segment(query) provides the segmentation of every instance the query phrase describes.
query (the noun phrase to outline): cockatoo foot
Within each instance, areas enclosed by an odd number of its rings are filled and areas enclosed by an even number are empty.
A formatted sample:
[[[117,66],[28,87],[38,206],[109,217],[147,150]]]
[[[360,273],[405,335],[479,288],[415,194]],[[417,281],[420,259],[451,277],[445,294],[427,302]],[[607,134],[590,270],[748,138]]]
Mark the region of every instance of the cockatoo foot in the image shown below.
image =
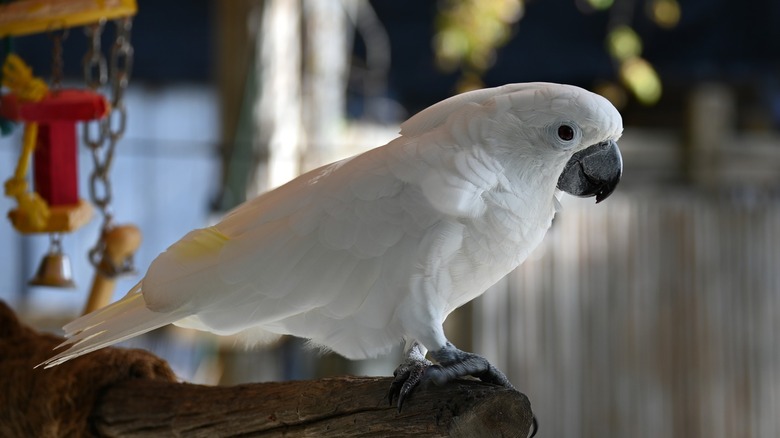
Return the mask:
[[[437,351],[431,353],[431,355],[438,363],[427,368],[421,380],[423,383],[432,382],[437,385],[443,385],[452,380],[469,375],[480,379],[485,382],[500,385],[508,388],[515,389],[504,374],[483,357],[473,353],[465,352],[456,348],[455,346],[448,342],[444,347]]]
[[[453,380],[470,375],[488,383],[497,384],[508,388],[515,389],[505,375],[482,356],[460,350],[447,341],[443,348],[430,354],[438,363],[434,364],[426,359],[419,344],[414,343],[407,353],[407,359],[398,366],[394,373],[394,379],[389,390],[388,397],[390,404],[397,398],[397,406],[400,413],[404,402],[415,388],[419,385],[431,382],[439,386],[443,385]]]
[[[406,360],[398,366],[394,372],[394,379],[388,393],[389,404],[393,405],[393,401],[397,396],[397,408],[400,413],[404,401],[421,380],[426,370],[433,365],[432,362],[428,361],[423,353],[419,344],[414,343],[407,353]]]

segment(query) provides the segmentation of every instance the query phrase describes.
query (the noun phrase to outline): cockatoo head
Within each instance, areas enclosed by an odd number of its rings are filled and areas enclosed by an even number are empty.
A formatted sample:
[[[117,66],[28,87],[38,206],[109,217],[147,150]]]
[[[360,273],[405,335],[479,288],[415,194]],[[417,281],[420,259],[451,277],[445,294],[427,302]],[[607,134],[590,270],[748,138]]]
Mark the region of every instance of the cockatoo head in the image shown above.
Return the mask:
[[[497,114],[504,114],[500,126],[507,126],[498,135],[495,145],[503,150],[509,160],[537,161],[541,165],[532,167],[539,172],[549,172],[551,177],[557,178],[557,188],[574,196],[587,197],[596,196],[596,202],[602,201],[612,193],[621,178],[622,170],[622,158],[616,142],[622,133],[622,118],[613,105],[603,97],[575,86],[543,83],[505,85],[506,92],[495,95],[493,101]],[[529,169],[527,165],[519,168]]]
[[[540,186],[556,188],[575,196],[586,197],[595,196],[598,203],[610,195],[619,181],[622,173],[622,159],[616,142],[622,133],[622,118],[613,105],[605,98],[576,86],[539,82],[510,84],[499,87],[477,90],[457,95],[429,107],[402,124],[400,133],[405,136],[428,134],[435,136],[446,131],[457,144],[479,146],[503,165],[507,175],[527,180],[544,180]]]

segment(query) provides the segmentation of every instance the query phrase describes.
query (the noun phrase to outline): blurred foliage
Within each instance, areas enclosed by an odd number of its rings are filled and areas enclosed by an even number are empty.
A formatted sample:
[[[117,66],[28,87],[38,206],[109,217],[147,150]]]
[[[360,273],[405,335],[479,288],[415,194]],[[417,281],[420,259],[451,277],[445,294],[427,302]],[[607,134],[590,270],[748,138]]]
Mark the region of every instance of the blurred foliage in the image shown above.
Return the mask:
[[[607,36],[607,46],[610,54],[614,59],[623,60],[641,55],[642,45],[641,39],[637,33],[630,27],[625,25],[620,25],[612,29]]]
[[[437,31],[434,38],[434,47],[437,63],[442,70],[452,72],[460,69],[462,74],[458,84],[458,92],[481,87],[483,74],[494,64],[497,50],[511,39],[513,27],[524,15],[524,0],[441,0],[436,23]],[[632,14],[619,14],[614,7],[616,2],[629,7],[620,9],[632,11],[635,4],[643,1],[648,19],[661,28],[668,29],[675,27],[681,19],[681,9],[677,0],[573,0],[584,13],[596,11],[613,11],[605,42],[606,48],[614,61],[621,87],[629,92],[642,104],[652,105],[661,98],[662,84],[658,74],[650,62],[641,56],[643,47],[641,37],[631,25]],[[605,84],[602,88],[617,97],[620,93],[616,84]]]
[[[452,72],[460,68],[464,72],[458,85],[459,92],[482,87],[481,77],[494,63],[497,49],[510,40],[513,25],[522,17],[524,10],[524,0],[442,0],[436,25],[437,31],[434,37],[434,45],[437,63],[442,70]]]
[[[654,0],[648,3],[648,14],[653,21],[659,26],[665,28],[673,28],[678,24],[681,17],[681,9],[677,0]]]
[[[619,76],[623,85],[643,104],[654,104],[660,99],[662,88],[660,78],[651,64],[641,56],[642,50],[642,42],[640,37],[629,25],[618,25],[611,29],[607,36],[607,47],[610,54],[617,64]]]
[[[604,10],[608,9],[613,6],[614,0],[586,0],[587,3],[589,7],[595,10]]]

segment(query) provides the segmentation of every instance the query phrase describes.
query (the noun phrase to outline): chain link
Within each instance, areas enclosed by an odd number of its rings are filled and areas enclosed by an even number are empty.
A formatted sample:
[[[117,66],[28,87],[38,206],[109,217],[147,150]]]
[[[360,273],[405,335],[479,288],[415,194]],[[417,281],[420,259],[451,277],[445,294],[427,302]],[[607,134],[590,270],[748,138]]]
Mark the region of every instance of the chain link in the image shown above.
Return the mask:
[[[132,68],[133,54],[133,48],[130,42],[130,34],[132,26],[132,20],[128,17],[115,20],[116,28],[116,37],[115,42],[111,50],[111,69],[112,107],[120,107],[124,97],[124,93],[130,80],[130,73]],[[125,123],[122,123],[123,128]]]
[[[106,84],[108,79],[107,72],[107,64],[106,59],[101,50],[101,38],[104,27],[104,21],[99,22],[85,27],[85,33],[89,39],[90,45],[82,61],[85,82],[91,89],[96,90]]]
[[[49,253],[60,254],[62,253],[62,242],[61,244],[62,236],[60,233],[52,233],[49,235],[50,239],[50,244]]]
[[[110,207],[112,199],[112,188],[109,175],[117,143],[124,136],[127,120],[127,113],[124,101],[125,91],[129,83],[133,54],[133,48],[130,42],[130,32],[132,25],[132,18],[126,17],[114,21],[116,32],[115,41],[111,49],[110,75],[106,58],[102,53],[101,38],[104,26],[103,21],[85,28],[90,45],[83,59],[84,80],[91,89],[96,90],[109,84],[111,108],[108,115],[101,120],[83,123],[83,142],[90,149],[94,165],[90,180],[89,189],[91,200],[98,208],[103,216],[103,223],[97,243],[89,252],[89,260],[102,274],[111,277],[123,272],[132,271],[133,266],[113,267],[107,270],[101,267],[105,251],[104,235],[112,226],[113,217]]]

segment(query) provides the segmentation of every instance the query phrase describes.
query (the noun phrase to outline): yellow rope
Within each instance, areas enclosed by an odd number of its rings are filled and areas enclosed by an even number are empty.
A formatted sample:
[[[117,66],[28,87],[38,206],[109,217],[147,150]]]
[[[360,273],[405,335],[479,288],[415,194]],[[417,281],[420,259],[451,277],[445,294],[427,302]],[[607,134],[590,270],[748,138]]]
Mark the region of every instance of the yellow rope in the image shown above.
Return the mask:
[[[9,54],[3,66],[3,84],[18,96],[22,100],[38,102],[48,94],[48,87],[44,81],[32,75],[32,70],[20,57],[15,54]]]
[[[14,179],[24,179],[26,176],[29,168],[31,156],[35,149],[38,131],[38,123],[34,122],[30,122],[25,125],[22,144],[22,152],[16,167],[14,175]]]
[[[28,191],[27,175],[30,165],[30,161],[36,145],[38,130],[38,124],[34,122],[25,124],[23,138],[22,151],[13,176],[5,182],[4,187],[6,196],[15,198],[18,204],[18,210],[24,214],[31,225],[36,229],[43,229],[46,225],[50,216],[50,209],[45,200],[37,193],[33,191]],[[38,102],[48,94],[48,88],[44,81],[33,76],[31,68],[27,66],[21,58],[14,54],[9,54],[3,66],[3,84],[13,91],[22,100]]]

